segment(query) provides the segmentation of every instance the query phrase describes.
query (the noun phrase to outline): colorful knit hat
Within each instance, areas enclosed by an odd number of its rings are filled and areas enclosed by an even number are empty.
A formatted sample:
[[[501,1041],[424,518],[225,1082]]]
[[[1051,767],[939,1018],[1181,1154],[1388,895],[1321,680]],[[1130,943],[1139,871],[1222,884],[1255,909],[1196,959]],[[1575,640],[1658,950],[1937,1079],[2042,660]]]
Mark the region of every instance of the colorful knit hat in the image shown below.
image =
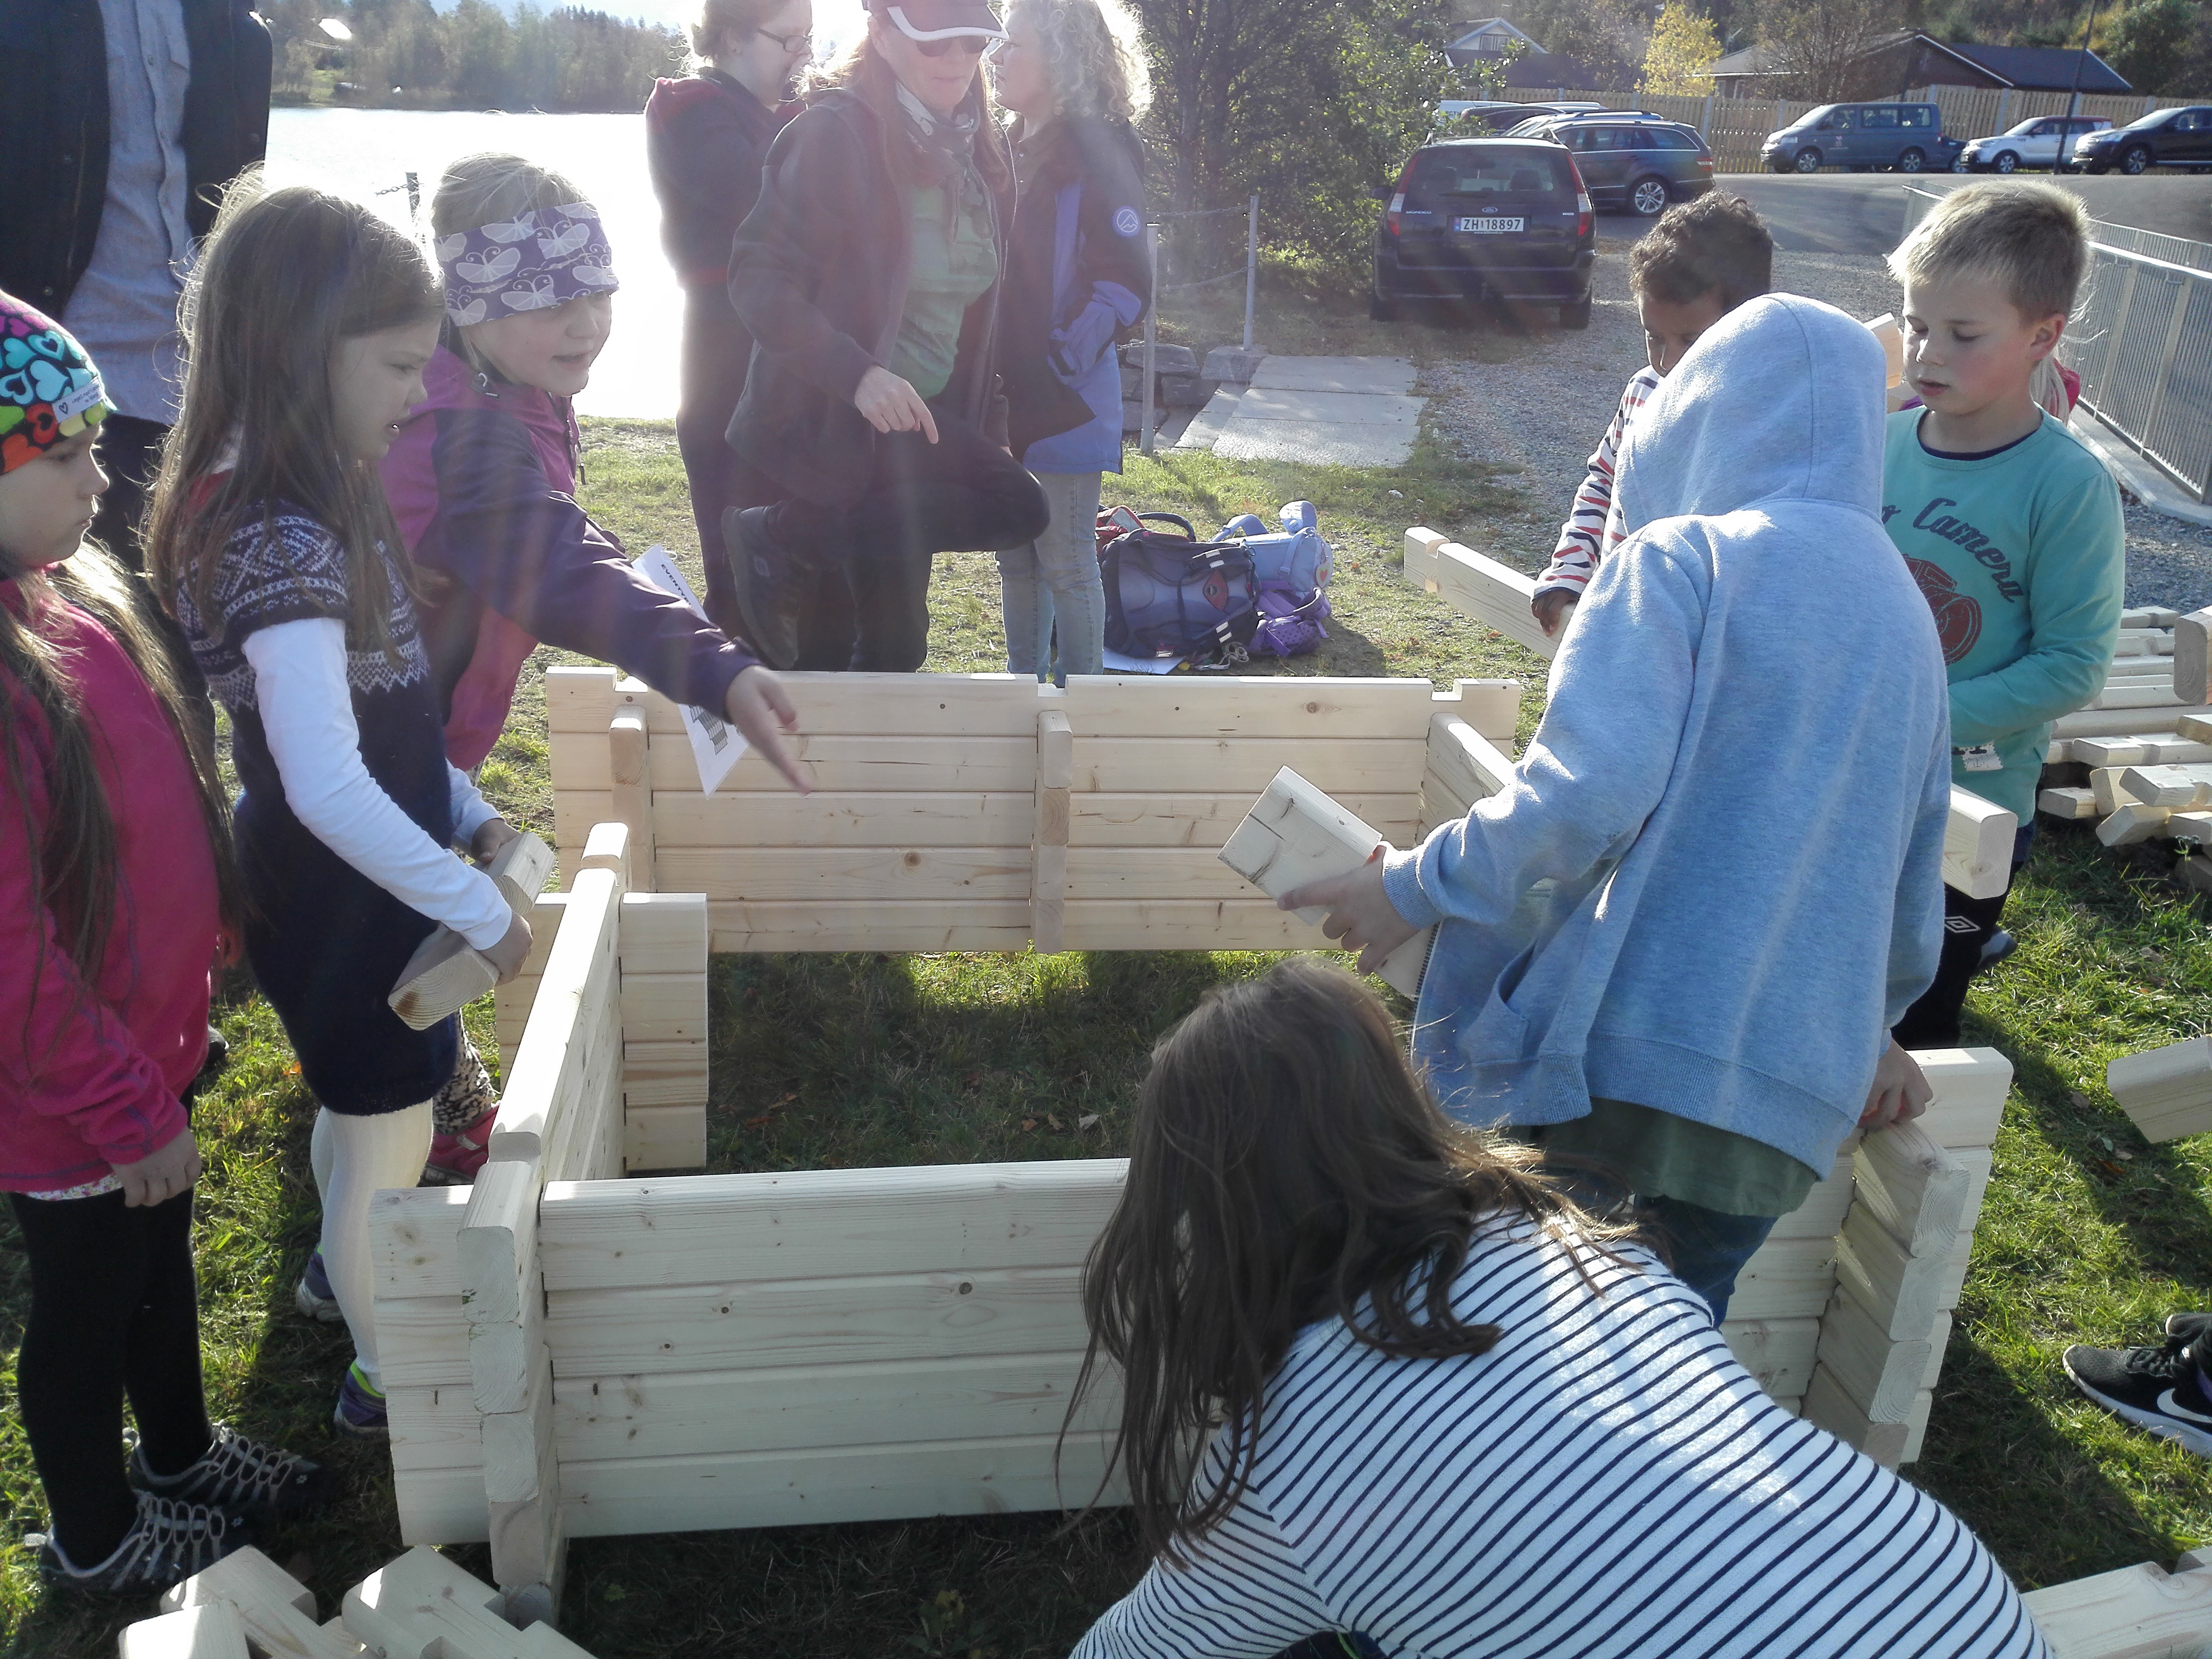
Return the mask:
[[[98,370],[79,343],[57,323],[21,300],[0,290],[0,474],[36,459],[60,441],[96,425],[113,410]]]

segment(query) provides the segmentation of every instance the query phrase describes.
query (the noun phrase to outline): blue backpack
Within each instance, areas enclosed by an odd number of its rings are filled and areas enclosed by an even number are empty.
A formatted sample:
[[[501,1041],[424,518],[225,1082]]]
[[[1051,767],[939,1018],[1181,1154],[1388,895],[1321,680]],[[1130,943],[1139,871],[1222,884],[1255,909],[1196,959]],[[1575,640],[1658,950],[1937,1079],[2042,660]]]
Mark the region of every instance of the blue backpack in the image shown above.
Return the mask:
[[[1259,586],[1253,557],[1240,540],[1200,542],[1188,521],[1168,513],[1136,514],[1119,507],[1099,517],[1100,566],[1106,605],[1104,644],[1117,654],[1142,658],[1171,657],[1190,662],[1238,663],[1244,660],[1261,618],[1257,605]],[[1179,536],[1147,527],[1154,521],[1178,526]]]
[[[1310,653],[1328,636],[1323,623],[1333,613],[1324,590],[1333,574],[1333,550],[1317,530],[1317,513],[1310,501],[1289,502],[1281,510],[1282,532],[1269,532],[1257,515],[1243,514],[1223,528],[1222,538],[1239,537],[1253,558],[1260,585],[1257,604],[1261,618],[1250,647],[1250,654],[1288,657]]]

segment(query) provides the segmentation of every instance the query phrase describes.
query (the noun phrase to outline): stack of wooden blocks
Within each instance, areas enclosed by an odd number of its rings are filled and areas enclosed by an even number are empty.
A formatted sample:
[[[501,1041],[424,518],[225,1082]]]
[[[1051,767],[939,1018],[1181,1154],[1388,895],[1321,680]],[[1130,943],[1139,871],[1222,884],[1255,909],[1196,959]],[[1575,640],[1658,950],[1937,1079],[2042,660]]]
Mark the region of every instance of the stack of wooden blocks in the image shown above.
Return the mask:
[[[2193,1551],[2181,1556],[2172,1573],[2154,1564],[2143,1564],[2030,1591],[2024,1599],[2055,1659],[2197,1659],[2212,1650],[2212,1551]]]
[[[254,1548],[233,1554],[164,1594],[162,1616],[128,1626],[119,1637],[119,1659],[592,1659],[590,1655],[542,1621],[520,1630],[502,1617],[502,1595],[429,1549],[416,1547],[347,1592],[341,1617],[318,1626],[314,1594]]]

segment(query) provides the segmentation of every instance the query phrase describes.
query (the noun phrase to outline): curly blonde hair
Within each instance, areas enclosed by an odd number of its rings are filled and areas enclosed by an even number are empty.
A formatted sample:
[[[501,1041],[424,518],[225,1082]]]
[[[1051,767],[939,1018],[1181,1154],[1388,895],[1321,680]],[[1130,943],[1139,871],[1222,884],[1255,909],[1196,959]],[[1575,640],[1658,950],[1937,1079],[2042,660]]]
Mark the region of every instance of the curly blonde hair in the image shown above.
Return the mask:
[[[1040,38],[1058,113],[1066,116],[1102,118],[1124,124],[1133,122],[1139,111],[1144,88],[1141,67],[1122,41],[1099,0],[1013,0],[1007,20],[1021,19],[1034,27]]]

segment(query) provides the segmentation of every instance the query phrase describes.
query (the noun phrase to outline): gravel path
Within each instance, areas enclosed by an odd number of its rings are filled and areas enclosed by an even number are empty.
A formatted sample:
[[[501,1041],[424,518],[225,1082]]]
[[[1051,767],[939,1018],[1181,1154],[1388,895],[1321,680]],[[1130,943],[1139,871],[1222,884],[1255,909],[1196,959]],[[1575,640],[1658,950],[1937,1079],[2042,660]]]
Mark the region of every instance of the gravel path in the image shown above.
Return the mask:
[[[1646,361],[1644,340],[1626,278],[1631,238],[1602,234],[1591,325],[1580,333],[1541,328],[1518,337],[1505,362],[1458,361],[1433,363],[1416,388],[1431,398],[1438,434],[1464,457],[1512,469],[1525,507],[1493,520],[1485,550],[1533,574],[1547,563],[1565,510],[1626,382]],[[2127,603],[2191,611],[2212,604],[2212,531],[2130,504]],[[1898,295],[1880,256],[1779,251],[1776,257],[1776,287],[1817,298],[1863,319],[1894,309]],[[1469,326],[1511,337],[1511,325],[1477,321]]]

